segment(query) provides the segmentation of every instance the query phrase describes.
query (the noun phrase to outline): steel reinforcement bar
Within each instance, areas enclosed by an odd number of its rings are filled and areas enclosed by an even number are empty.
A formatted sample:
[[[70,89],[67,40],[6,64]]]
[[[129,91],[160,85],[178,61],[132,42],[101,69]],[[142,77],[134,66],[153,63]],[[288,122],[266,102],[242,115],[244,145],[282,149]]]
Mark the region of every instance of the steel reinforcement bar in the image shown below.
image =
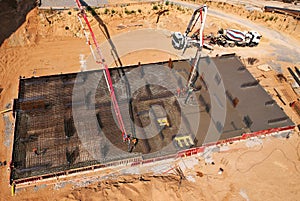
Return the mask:
[[[296,126],[286,126],[288,127],[274,128],[260,131],[256,132],[243,134],[241,137],[237,137],[219,141],[217,142],[206,144],[200,147],[192,148],[177,152],[177,154],[173,154],[144,160],[142,156],[138,157],[120,160],[104,164],[98,164],[90,166],[74,169],[66,171],[62,171],[55,173],[38,176],[22,179],[13,180],[12,184],[18,187],[34,185],[38,183],[42,183],[45,181],[56,179],[61,176],[68,176],[72,177],[79,173],[85,174],[88,171],[94,171],[98,169],[102,169],[111,167],[122,166],[135,166],[152,163],[168,159],[186,157],[198,154],[204,152],[205,148],[213,146],[245,140],[253,137],[270,135],[293,130]]]
[[[90,34],[92,38],[94,44],[96,48],[96,52],[99,57],[99,61],[96,57],[91,47],[91,51],[93,55],[96,62],[97,63],[102,67],[100,68],[105,70],[103,72],[108,87],[113,105],[114,111],[115,112],[119,127],[122,133],[123,141],[127,141],[129,139],[125,128],[121,113],[119,107],[116,97],[111,77],[109,70],[104,58],[100,49],[100,47],[97,41],[94,33],[88,19],[84,8],[81,4],[80,0],[76,0],[77,5],[80,11],[80,15],[84,20],[84,21],[88,28]],[[90,36],[88,36],[86,31],[84,31],[85,36],[86,34],[87,41],[89,41],[88,38]],[[81,25],[82,25],[84,30],[85,30],[81,21],[80,19]]]

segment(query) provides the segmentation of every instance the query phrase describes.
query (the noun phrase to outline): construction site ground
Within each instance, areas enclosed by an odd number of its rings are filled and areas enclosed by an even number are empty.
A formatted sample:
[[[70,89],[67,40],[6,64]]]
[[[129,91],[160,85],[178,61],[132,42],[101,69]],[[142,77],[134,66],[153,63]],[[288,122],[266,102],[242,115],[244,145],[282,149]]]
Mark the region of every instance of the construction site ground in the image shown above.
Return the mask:
[[[300,142],[297,128],[289,139],[269,137],[262,139],[255,139],[222,147],[212,155],[215,165],[208,165],[202,157],[193,157],[170,161],[160,164],[147,165],[134,169],[119,168],[109,169],[65,179],[58,183],[50,183],[22,188],[12,198],[9,183],[9,166],[0,166],[0,200],[67,200],[131,200],[189,200],[268,200],[296,200],[300,197],[299,193],[300,165]],[[80,71],[80,53],[86,57],[90,56],[89,48],[85,43],[76,15],[77,11],[41,11],[33,9],[28,13],[24,23],[17,22],[21,25],[1,44],[0,53],[0,111],[11,108],[12,99],[17,97],[19,77],[39,76],[75,72]],[[219,28],[226,27],[241,29],[268,27],[259,31],[263,36],[260,46],[253,48],[226,48],[216,47],[215,51],[205,53],[211,55],[235,52],[241,56],[247,68],[252,74],[283,109],[296,125],[300,123],[299,115],[289,104],[299,98],[290,86],[291,77],[287,71],[287,67],[299,66],[299,22],[291,17],[269,13],[255,13],[250,14],[246,11],[226,4],[219,5],[211,3],[211,8],[213,15],[208,15],[206,26],[206,33],[212,32],[216,33]],[[164,29],[183,32],[190,18],[192,11],[173,5],[168,6],[169,11],[166,15],[162,15],[157,24],[157,11],[153,9],[153,5],[126,6],[126,10],[137,12],[130,14],[125,14],[125,7],[119,8],[109,8],[109,14],[104,14],[105,9],[99,9],[100,17],[108,28],[110,36],[113,36],[142,28]],[[1,136],[0,141],[0,161],[11,161],[13,133],[13,120],[11,112],[1,114],[0,125]],[[123,65],[160,61],[164,61],[170,58],[177,59],[175,55],[155,50],[141,50],[126,54],[121,57]],[[97,38],[102,43],[106,40],[98,21],[90,16]],[[180,179],[177,171],[169,171],[172,175],[160,174],[179,166],[184,173],[186,179]],[[8,5],[7,13],[14,13],[14,9],[22,9],[30,7],[28,1],[23,1],[22,7],[13,8]],[[274,88],[278,89],[287,105],[282,103],[275,94]],[[281,72],[288,81],[280,81],[276,75]],[[256,62],[252,65],[247,62],[249,57],[257,58]],[[263,64],[270,67],[270,71],[263,71],[259,69]],[[167,35],[163,43],[170,43],[170,39]],[[220,166],[224,171],[222,175],[218,174]],[[11,32],[15,28],[6,23]],[[138,175],[116,176],[131,173]],[[280,34],[272,37],[275,32]],[[112,15],[112,10],[118,11]],[[227,20],[228,15],[233,19]]]

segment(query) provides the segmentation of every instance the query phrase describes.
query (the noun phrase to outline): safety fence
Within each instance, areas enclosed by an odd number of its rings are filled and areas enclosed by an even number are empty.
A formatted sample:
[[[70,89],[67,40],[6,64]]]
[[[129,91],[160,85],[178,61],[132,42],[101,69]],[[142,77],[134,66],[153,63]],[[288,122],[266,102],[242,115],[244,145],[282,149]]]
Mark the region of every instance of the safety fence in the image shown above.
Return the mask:
[[[294,129],[296,126],[286,126],[288,127],[275,128],[249,133],[243,134],[242,136],[229,139],[223,140],[217,142],[206,144],[200,147],[191,148],[189,149],[177,152],[177,154],[173,154],[160,157],[157,157],[149,159],[145,159],[141,156],[137,157],[120,160],[102,164],[98,164],[86,167],[57,172],[55,173],[38,176],[22,179],[15,180],[10,183],[16,187],[27,186],[32,184],[36,185],[38,183],[42,183],[51,179],[57,179],[63,176],[74,176],[79,173],[85,174],[91,171],[95,171],[99,169],[100,170],[105,168],[121,166],[126,166],[131,167],[136,166],[153,163],[169,159],[175,159],[183,157],[186,157],[199,154],[204,152],[207,147],[219,145],[248,139],[254,137],[270,135],[276,134],[280,134],[284,132],[288,132]]]
[[[39,181],[45,181],[49,179],[56,179],[62,176],[66,176],[70,175],[74,176],[81,173],[86,173],[90,171],[94,171],[98,169],[102,169],[111,167],[124,166],[130,166],[130,165],[139,161],[143,161],[141,156],[137,157],[131,158],[110,162],[101,164],[97,164],[85,167],[55,172],[55,173],[40,175],[42,176],[36,176],[22,179],[18,179],[11,181],[11,184],[13,184],[17,186],[20,185],[27,185],[39,183]]]

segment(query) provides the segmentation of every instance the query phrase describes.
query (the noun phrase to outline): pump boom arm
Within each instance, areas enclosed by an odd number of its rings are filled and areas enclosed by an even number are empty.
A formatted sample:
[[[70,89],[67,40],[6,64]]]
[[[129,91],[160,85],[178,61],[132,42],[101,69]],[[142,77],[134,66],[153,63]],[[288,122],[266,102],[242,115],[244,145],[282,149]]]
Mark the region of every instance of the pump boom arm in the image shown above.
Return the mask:
[[[104,76],[107,84],[111,99],[113,107],[118,123],[118,125],[122,133],[123,141],[127,141],[130,140],[130,137],[126,132],[122,117],[116,97],[111,77],[108,67],[102,54],[101,50],[97,41],[95,35],[89,22],[86,14],[84,8],[81,3],[80,0],[76,0],[76,3],[80,11],[79,16],[78,14],[79,19],[84,31],[84,33],[89,44],[91,49],[92,54],[97,64],[98,63],[99,64],[101,69],[103,69]],[[88,40],[89,37],[87,33],[80,17],[82,17],[88,29],[89,33],[92,38],[93,44],[94,44],[96,49],[96,53],[99,58],[98,60],[92,48],[92,43]]]

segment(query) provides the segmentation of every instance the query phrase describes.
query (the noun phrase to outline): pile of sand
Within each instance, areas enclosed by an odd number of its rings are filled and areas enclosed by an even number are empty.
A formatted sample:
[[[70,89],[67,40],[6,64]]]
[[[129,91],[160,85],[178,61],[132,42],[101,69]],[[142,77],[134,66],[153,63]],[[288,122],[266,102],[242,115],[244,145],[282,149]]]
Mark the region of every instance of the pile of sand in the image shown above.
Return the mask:
[[[113,180],[109,180],[103,181],[85,188],[76,189],[66,196],[64,194],[62,200],[68,201],[75,200],[83,200],[87,199],[92,201],[111,200],[141,200],[145,201],[158,200],[180,200],[184,201],[189,200],[207,200],[203,194],[201,189],[198,188],[197,184],[189,182],[186,180],[180,180],[179,176],[172,175],[168,176],[157,176],[146,175],[142,176],[123,176],[119,178]]]

